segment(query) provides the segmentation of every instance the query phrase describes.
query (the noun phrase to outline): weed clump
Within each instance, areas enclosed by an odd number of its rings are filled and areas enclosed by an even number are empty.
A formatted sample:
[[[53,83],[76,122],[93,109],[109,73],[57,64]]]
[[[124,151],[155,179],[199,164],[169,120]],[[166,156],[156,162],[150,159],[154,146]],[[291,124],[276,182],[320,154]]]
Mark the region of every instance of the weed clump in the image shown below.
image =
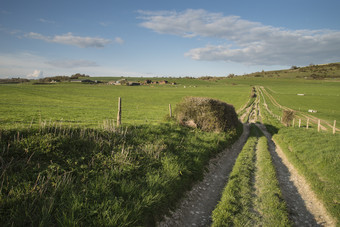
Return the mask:
[[[237,115],[233,106],[221,101],[209,98],[199,97],[185,97],[181,103],[177,104],[175,111],[176,119],[180,124],[195,128],[198,128],[204,131],[211,132],[225,132],[236,128],[238,124],[238,120]]]

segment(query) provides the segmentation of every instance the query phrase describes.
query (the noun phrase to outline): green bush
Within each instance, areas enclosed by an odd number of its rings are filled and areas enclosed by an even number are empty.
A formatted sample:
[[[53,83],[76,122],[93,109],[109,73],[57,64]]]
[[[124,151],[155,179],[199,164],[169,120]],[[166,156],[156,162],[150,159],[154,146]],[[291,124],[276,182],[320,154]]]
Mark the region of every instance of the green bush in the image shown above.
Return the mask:
[[[238,120],[237,115],[233,106],[221,101],[209,98],[199,97],[185,97],[181,103],[177,104],[175,111],[176,118],[179,123],[191,127],[198,128],[204,131],[213,132],[219,132],[228,131],[236,128],[238,124]]]

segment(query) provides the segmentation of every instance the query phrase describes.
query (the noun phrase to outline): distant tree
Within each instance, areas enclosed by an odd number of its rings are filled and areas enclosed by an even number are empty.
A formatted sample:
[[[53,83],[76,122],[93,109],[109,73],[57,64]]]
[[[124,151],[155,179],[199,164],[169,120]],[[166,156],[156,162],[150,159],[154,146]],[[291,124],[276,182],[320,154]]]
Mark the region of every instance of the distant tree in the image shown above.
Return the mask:
[[[81,74],[79,73],[75,73],[77,74],[73,74],[70,78],[71,79],[77,79],[81,77],[91,77],[89,75]]]
[[[291,66],[291,68],[292,70],[300,68],[298,67],[294,65],[295,66]]]
[[[230,74],[226,77],[228,78],[232,78],[235,77],[235,74]]]

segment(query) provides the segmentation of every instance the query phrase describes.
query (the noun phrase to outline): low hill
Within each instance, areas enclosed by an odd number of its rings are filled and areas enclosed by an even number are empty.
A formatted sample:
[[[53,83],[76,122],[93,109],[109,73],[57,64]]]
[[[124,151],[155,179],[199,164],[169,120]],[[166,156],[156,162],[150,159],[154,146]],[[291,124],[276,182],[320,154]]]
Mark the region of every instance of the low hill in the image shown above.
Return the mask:
[[[330,64],[315,65],[311,65],[303,67],[292,66],[290,69],[281,70],[257,72],[244,75],[244,76],[249,77],[264,77],[268,78],[272,77],[291,78],[296,78],[315,79],[338,78],[340,78],[340,63],[328,63]]]

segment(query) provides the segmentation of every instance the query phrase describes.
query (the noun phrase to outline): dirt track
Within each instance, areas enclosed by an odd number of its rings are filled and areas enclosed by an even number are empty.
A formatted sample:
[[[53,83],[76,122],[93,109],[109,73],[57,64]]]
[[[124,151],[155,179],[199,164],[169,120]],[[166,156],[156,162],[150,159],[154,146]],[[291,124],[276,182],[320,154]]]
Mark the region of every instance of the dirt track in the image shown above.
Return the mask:
[[[221,197],[222,190],[225,186],[236,159],[242,149],[248,138],[249,132],[249,126],[246,122],[243,133],[236,143],[231,148],[224,151],[218,155],[215,159],[210,161],[208,171],[205,175],[203,180],[194,186],[190,192],[186,193],[185,197],[180,204],[178,209],[172,212],[169,217],[165,217],[163,222],[157,224],[160,226],[211,226],[211,214]],[[275,167],[277,176],[282,194],[287,206],[290,219],[295,226],[335,226],[335,222],[327,213],[323,205],[317,198],[304,178],[298,173],[294,167],[288,160],[280,148],[274,142],[263,124],[257,123],[256,125],[263,131],[268,141],[269,150],[272,156],[272,160]],[[258,110],[259,100],[254,103],[254,107],[249,107],[243,117],[243,119],[246,115],[255,116],[247,120],[256,121],[259,114]],[[251,111],[255,113],[249,113]]]
[[[283,197],[286,202],[290,218],[295,225],[296,226],[335,226],[334,222],[331,217],[327,214],[326,210],[321,202],[317,198],[314,193],[310,188],[306,181],[296,170],[286,157],[280,148],[272,141],[270,133],[268,133],[264,125],[260,124],[256,124],[264,133],[268,140],[268,144],[269,150],[272,156],[273,163],[276,169],[278,180]]]
[[[239,139],[234,144],[231,148],[226,150],[221,153],[214,159],[210,161],[208,171],[205,175],[203,180],[194,186],[191,191],[186,194],[178,209],[171,213],[171,217],[165,217],[164,221],[158,224],[158,226],[210,226],[211,222],[211,214],[221,197],[221,193],[224,188],[236,159],[239,153],[242,149],[249,135],[249,125],[244,123],[243,133]]]

